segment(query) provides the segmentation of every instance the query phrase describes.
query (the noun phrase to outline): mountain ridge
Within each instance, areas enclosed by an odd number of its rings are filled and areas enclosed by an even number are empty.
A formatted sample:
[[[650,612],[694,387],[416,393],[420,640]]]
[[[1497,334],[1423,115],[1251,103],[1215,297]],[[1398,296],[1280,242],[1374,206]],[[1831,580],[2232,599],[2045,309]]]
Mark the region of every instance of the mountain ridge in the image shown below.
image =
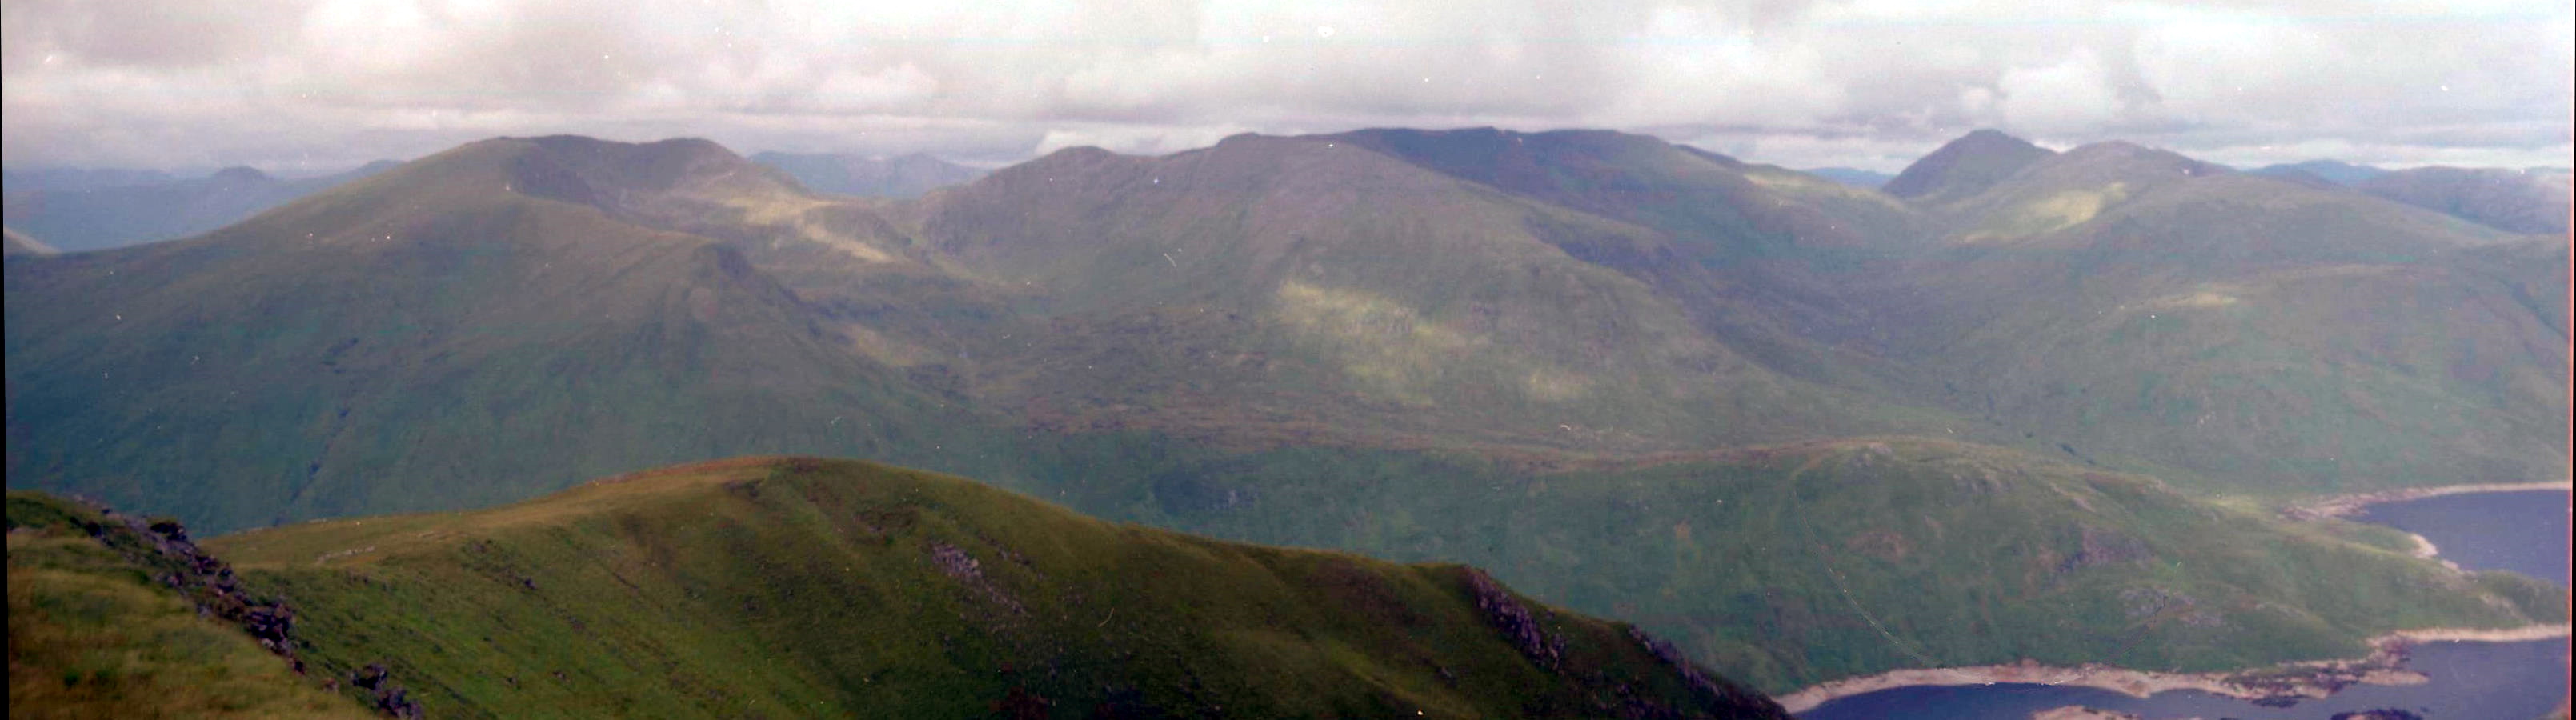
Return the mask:
[[[1424,716],[1787,717],[1767,699],[1710,676],[1634,630],[1538,605],[1461,566],[1403,566],[1337,553],[1242,545],[1102,522],[962,479],[855,462],[800,458],[740,458],[621,475],[520,504],[461,514],[385,517],[274,528],[217,539],[209,546],[239,558],[245,581],[299,598],[311,663],[331,671],[379,659],[434,713],[480,716],[543,712],[732,716],[748,705],[762,712],[890,711],[940,716],[1054,706],[1131,716],[1215,712],[1258,716],[1419,714]],[[856,614],[823,597],[863,603]]]

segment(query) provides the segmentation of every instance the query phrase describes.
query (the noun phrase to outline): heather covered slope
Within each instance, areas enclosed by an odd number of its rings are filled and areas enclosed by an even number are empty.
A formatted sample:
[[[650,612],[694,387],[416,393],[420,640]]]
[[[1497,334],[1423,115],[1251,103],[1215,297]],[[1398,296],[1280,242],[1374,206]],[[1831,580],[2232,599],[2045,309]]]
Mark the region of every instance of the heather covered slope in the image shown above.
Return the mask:
[[[615,204],[634,187],[582,181],[571,172],[603,161],[545,139],[480,142],[351,184],[194,240],[9,263],[7,270],[8,467],[11,487],[71,490],[117,504],[172,508],[215,530],[325,515],[470,506],[514,500],[602,474],[731,453],[822,449],[928,461],[942,453],[973,453],[954,403],[914,390],[892,371],[845,351],[847,340],[806,315],[791,295],[750,268],[735,251],[698,236],[649,230],[537,192]],[[648,187],[653,162],[620,176]]]
[[[152,551],[150,533],[88,506],[37,493],[13,491],[8,494],[9,716],[39,718],[380,718],[357,703],[334,696],[235,625],[200,612],[197,599],[159,580],[187,569]]]
[[[429,712],[441,717],[843,715],[923,717],[1172,716],[1212,714],[1246,717],[1785,717],[1776,706],[1687,664],[1670,663],[1630,629],[1531,602],[1458,565],[1397,565],[1344,554],[1232,544],[1102,521],[959,479],[860,462],[747,458],[613,477],[528,503],[466,513],[368,518],[256,530],[210,543],[242,566],[246,582],[296,597],[310,664],[331,671],[382,662]]]

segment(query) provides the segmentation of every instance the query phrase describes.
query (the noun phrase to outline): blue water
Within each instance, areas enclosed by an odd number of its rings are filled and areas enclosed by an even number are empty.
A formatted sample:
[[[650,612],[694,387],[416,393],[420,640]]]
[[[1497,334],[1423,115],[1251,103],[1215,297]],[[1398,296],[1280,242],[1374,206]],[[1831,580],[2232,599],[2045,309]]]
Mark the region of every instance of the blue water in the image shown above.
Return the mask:
[[[2563,490],[2463,494],[2368,506],[2356,519],[2390,526],[2423,535],[2437,546],[2440,556],[2465,568],[2507,570],[2568,585],[2571,554],[2568,539],[2570,520],[2571,494]]]
[[[2441,642],[2417,645],[2409,667],[2430,677],[2427,684],[2412,686],[2354,686],[2323,700],[2305,700],[2290,708],[2264,708],[2245,701],[2193,691],[2175,691],[2141,699],[2103,690],[2019,684],[1983,686],[1899,688],[1834,700],[1799,716],[1804,720],[2020,720],[2047,708],[2081,705],[2142,715],[2149,718],[2240,718],[2246,720],[2324,720],[2336,713],[2388,707],[2406,709],[2433,720],[2530,720],[2551,711],[2568,695],[2569,641],[2559,639],[2510,643]],[[2423,535],[2440,549],[2442,556],[2468,569],[2504,569],[2567,584],[2570,553],[2570,493],[2561,491],[2454,495],[2373,506],[2359,519],[2383,523]]]

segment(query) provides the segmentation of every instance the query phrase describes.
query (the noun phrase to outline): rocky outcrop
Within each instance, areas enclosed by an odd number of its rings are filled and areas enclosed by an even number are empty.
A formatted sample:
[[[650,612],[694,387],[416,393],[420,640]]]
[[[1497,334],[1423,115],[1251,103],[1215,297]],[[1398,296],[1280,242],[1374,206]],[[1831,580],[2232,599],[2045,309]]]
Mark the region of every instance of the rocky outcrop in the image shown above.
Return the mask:
[[[280,599],[256,596],[242,588],[229,564],[202,551],[190,538],[183,523],[169,518],[148,519],[119,513],[103,505],[88,503],[101,520],[84,523],[82,529],[95,541],[154,573],[154,580],[176,592],[195,606],[200,615],[240,627],[264,648],[281,657],[299,676],[307,673],[306,663],[297,656],[293,633],[296,615],[294,609]],[[421,710],[402,687],[389,681],[386,668],[372,664],[349,675],[350,684],[371,693],[370,707],[394,718],[421,718]],[[324,685],[336,688],[336,680]]]
[[[372,694],[371,707],[391,717],[408,719],[422,717],[422,710],[417,704],[408,699],[406,690],[389,679],[389,671],[380,664],[370,664],[351,673],[349,679],[351,685]]]
[[[1654,637],[1632,625],[1626,628],[1629,636],[1651,655],[1679,674],[1697,695],[1704,708],[1718,711],[1720,717],[1784,717],[1788,714],[1778,703],[1765,696],[1748,691],[1711,677],[1673,644]],[[1628,712],[1625,717],[1661,717],[1661,713]]]
[[[103,522],[89,523],[83,529],[95,540],[156,573],[155,580],[192,602],[202,614],[241,627],[265,648],[283,658],[298,674],[305,672],[303,661],[296,656],[291,634],[295,617],[293,609],[277,599],[254,597],[242,589],[228,564],[199,550],[180,521],[166,518],[146,519],[118,513],[112,509],[93,505]]]
[[[1016,598],[985,575],[981,563],[964,549],[946,542],[931,541],[927,549],[930,560],[943,573],[956,580],[1003,613],[1003,617],[1020,617],[1028,614],[1026,607]]]
[[[1716,695],[1726,695],[1726,689],[1713,682],[1680,652],[1677,647],[1668,642],[1653,637],[1631,625],[1627,629],[1630,636],[1652,655],[1675,670],[1696,690]]]
[[[1551,670],[1560,669],[1563,660],[1564,644],[1562,640],[1547,632],[1530,610],[1482,570],[1470,568],[1465,571],[1467,581],[1477,607],[1491,625],[1535,664]]]

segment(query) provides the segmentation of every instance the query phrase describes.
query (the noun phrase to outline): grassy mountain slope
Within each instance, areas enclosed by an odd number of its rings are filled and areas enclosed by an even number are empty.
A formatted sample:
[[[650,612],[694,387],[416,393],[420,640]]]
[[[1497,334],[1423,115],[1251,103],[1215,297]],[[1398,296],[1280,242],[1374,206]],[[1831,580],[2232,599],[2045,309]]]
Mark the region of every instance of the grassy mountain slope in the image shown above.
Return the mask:
[[[1815,345],[1810,338],[1830,343],[1870,333],[1865,310],[1848,305],[1834,289],[1843,273],[1861,271],[1871,259],[1909,250],[1921,230],[1918,216],[1887,195],[1772,166],[1753,164],[1646,136],[1604,131],[1507,132],[1490,129],[1434,131],[1382,129],[1327,136],[1332,139],[1371,148],[1416,165],[1533,201],[1652,229],[1656,234],[1635,247],[1608,246],[1581,235],[1545,235],[1573,256],[1632,276],[1684,308],[1709,333],[1784,372],[1831,381],[1857,380],[1844,366],[1867,361]]]
[[[1904,411],[1870,409],[1858,394],[1789,373],[1761,343],[1709,332],[1697,305],[1648,273],[1628,273],[1672,257],[1672,242],[1656,230],[1508,193],[1384,154],[1337,136],[1286,138],[1238,136],[1210,148],[1155,158],[1119,156],[1094,149],[1063,151],[936,196],[897,224],[956,272],[992,288],[1026,325],[992,327],[973,350],[980,394],[1048,424],[1077,428],[1143,427],[1176,432],[1218,431],[1269,441],[1431,438],[1421,444],[1492,444],[1625,450],[1778,439],[1902,424]]]
[[[2021,243],[2088,222],[2105,211],[2155,189],[2189,179],[2229,172],[2224,168],[2166,151],[2116,141],[2090,144],[2035,161],[1979,192],[1958,198],[1935,209],[1948,223],[1944,239],[1951,244]]]
[[[2512,236],[2364,195],[2251,175],[2210,173],[2188,158],[2126,146],[2089,146],[2037,164],[1987,193],[1958,203],[1953,248],[1925,256],[1877,290],[1896,328],[1890,351],[1910,357],[1919,392],[1981,417],[1972,437],[2058,448],[2076,459],[2168,474],[2224,492],[2291,493],[2422,484],[2566,477],[2567,339],[2547,289],[2565,277],[2564,262],[2498,263],[2499,251],[2481,250]],[[2564,241],[2540,241],[2518,252],[2536,259],[2563,256]]]
[[[528,503],[462,514],[399,516],[295,525],[224,537],[211,545],[241,563],[248,582],[296,597],[312,664],[331,669],[381,662],[438,716],[801,716],[861,713],[913,717],[1181,716],[1786,717],[1765,699],[1667,662],[1622,627],[1528,602],[1461,566],[1401,566],[1348,555],[1224,543],[1095,520],[963,480],[861,463],[757,458],[670,468],[604,480]]]
[[[378,716],[328,692],[264,648],[241,629],[204,616],[181,593],[154,580],[171,570],[137,560],[123,551],[150,544],[137,531],[86,506],[35,493],[10,492],[8,497],[9,701],[11,718],[369,718]]]
[[[229,168],[207,177],[98,188],[18,190],[8,193],[0,208],[9,226],[66,251],[86,251],[179,238],[210,231],[296,199],[392,167],[393,163],[381,162],[337,174],[301,179],[277,178],[247,167]]]
[[[610,217],[597,208],[524,193],[543,192],[617,201],[630,187],[573,183],[562,169],[598,161],[536,140],[480,142],[298,202],[200,239],[10,263],[7,268],[8,465],[11,486],[79,491],[118,504],[186,508],[191,520],[216,529],[389,508],[445,509],[511,501],[601,474],[730,453],[824,449],[927,461],[941,453],[978,453],[953,402],[913,389],[895,372],[844,351],[848,341],[807,316],[791,295],[706,238],[645,229]]]
[[[1293,448],[1249,457],[1171,452],[1133,472],[1082,472],[1102,464],[1073,453],[1058,485],[1065,502],[1099,515],[1245,540],[1342,548],[1399,559],[1445,558],[1486,567],[1514,586],[1579,610],[1633,620],[1723,672],[1768,691],[1897,668],[2040,661],[2055,664],[2098,662],[2147,669],[2213,670],[2286,660],[2359,655],[2363,638],[2397,628],[2437,625],[2505,626],[2563,617],[2564,588],[2503,574],[2462,575],[2410,556],[2404,537],[2369,525],[2289,523],[2257,508],[2204,502],[2147,479],[1980,445],[1890,438],[1765,447],[1666,459],[1654,465],[1517,469],[1464,456]]]

